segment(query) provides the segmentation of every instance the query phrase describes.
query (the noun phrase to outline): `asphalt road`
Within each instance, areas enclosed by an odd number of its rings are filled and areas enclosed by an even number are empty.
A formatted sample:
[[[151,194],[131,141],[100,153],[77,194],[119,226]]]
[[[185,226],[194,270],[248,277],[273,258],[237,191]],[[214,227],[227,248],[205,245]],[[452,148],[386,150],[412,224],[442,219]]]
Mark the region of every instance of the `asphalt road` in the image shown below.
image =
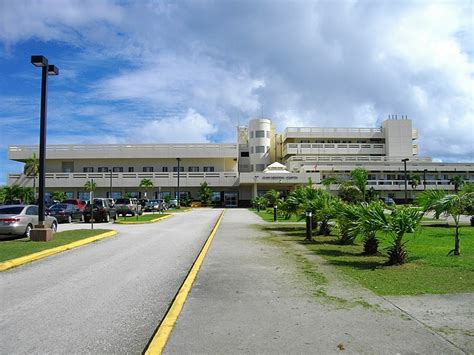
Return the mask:
[[[127,353],[138,354],[143,351],[209,234],[221,211],[213,208],[178,214],[157,224],[130,225],[97,224],[95,228],[113,228],[119,231],[119,236],[56,255],[45,259],[0,273],[0,352],[5,354],[40,353]],[[80,224],[60,225],[60,230],[79,228]]]

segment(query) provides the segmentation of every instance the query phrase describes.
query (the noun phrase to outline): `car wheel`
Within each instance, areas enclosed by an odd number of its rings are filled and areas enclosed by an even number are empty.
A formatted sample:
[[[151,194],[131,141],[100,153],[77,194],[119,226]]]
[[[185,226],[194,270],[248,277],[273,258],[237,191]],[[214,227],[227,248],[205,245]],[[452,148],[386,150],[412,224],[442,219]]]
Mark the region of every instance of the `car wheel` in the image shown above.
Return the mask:
[[[57,223],[54,221],[51,225],[51,230],[52,228],[53,232],[56,232],[57,230]]]
[[[84,215],[82,214],[81,213],[80,222],[84,222]]]
[[[67,223],[72,223],[72,217],[70,214],[67,219]]]
[[[111,222],[110,221],[110,215],[108,214],[107,213],[104,221],[107,223]]]
[[[32,226],[31,224],[28,224],[25,231],[24,236],[28,238],[30,238],[31,234]]]
[[[131,212],[131,216],[134,217],[135,216],[135,212]]]

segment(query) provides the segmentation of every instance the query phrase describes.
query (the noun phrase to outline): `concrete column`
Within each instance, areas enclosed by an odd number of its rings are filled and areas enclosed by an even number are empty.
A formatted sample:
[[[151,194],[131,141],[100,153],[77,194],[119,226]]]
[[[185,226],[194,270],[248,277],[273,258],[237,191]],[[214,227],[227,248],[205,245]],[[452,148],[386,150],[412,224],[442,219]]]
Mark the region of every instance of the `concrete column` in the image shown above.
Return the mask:
[[[252,195],[252,199],[256,198],[257,196],[257,183],[254,183],[253,186]]]

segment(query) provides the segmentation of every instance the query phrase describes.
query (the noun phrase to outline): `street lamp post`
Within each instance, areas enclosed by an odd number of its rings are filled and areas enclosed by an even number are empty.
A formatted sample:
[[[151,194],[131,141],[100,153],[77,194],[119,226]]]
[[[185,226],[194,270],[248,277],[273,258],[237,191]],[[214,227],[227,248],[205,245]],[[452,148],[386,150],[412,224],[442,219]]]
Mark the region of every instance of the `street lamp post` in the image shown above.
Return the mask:
[[[181,158],[176,158],[177,162],[177,208],[180,208],[180,164]]]
[[[407,161],[409,161],[409,159],[407,158],[403,159],[402,158],[402,162],[404,163],[404,174],[405,192],[405,205],[408,204],[408,196],[407,187],[408,183],[407,174]]]
[[[109,198],[112,198],[112,170],[110,170],[110,177],[109,192]]]
[[[52,230],[44,225],[45,217],[45,166],[46,144],[47,105],[47,81],[48,75],[58,75],[59,71],[56,66],[48,64],[48,60],[46,57],[39,55],[31,56],[31,62],[34,66],[42,68],[41,95],[40,124],[39,164],[39,190],[38,203],[39,207],[38,216],[38,224],[31,232],[31,240],[36,241],[48,241],[52,239]]]
[[[424,169],[423,174],[423,182],[424,190],[426,190],[426,177],[427,169]]]

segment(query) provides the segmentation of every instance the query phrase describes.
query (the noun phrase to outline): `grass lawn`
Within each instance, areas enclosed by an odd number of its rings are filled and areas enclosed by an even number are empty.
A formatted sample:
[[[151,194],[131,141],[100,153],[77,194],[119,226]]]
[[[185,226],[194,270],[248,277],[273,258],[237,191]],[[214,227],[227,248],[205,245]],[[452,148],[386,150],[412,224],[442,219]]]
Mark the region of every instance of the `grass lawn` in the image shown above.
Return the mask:
[[[0,241],[0,262],[1,262],[30,254],[60,246],[90,237],[111,231],[107,229],[95,229],[93,230],[87,229],[81,230],[73,230],[54,233],[53,241],[47,242],[33,242],[26,238],[4,241]]]
[[[156,219],[160,219],[164,217],[170,215],[168,214],[161,214],[155,213],[157,214],[144,214],[140,216],[133,216],[124,217],[122,216],[117,218],[116,223],[127,222],[136,222],[138,223],[149,222]]]
[[[273,222],[273,209],[264,210],[258,211],[255,209],[249,209],[252,211],[263,219],[264,221],[269,222]],[[304,223],[306,221],[303,219],[300,220],[297,216],[292,215],[290,219],[286,219],[282,216],[279,214],[277,214],[277,222],[300,222]]]
[[[454,247],[454,227],[422,227],[418,233],[406,235],[409,262],[401,266],[384,266],[387,259],[385,252],[389,245],[390,237],[380,234],[380,249],[383,253],[378,256],[362,256],[362,240],[357,240],[355,245],[343,246],[337,244],[335,236],[324,237],[319,235],[314,243],[310,244],[303,241],[305,234],[304,228],[297,225],[283,225],[268,225],[263,228],[281,233],[274,234],[274,238],[288,242],[304,244],[308,249],[324,258],[362,285],[381,295],[410,295],[430,293],[435,294],[469,292],[474,292],[474,228],[466,226],[461,229],[461,256],[457,257],[446,255]]]

